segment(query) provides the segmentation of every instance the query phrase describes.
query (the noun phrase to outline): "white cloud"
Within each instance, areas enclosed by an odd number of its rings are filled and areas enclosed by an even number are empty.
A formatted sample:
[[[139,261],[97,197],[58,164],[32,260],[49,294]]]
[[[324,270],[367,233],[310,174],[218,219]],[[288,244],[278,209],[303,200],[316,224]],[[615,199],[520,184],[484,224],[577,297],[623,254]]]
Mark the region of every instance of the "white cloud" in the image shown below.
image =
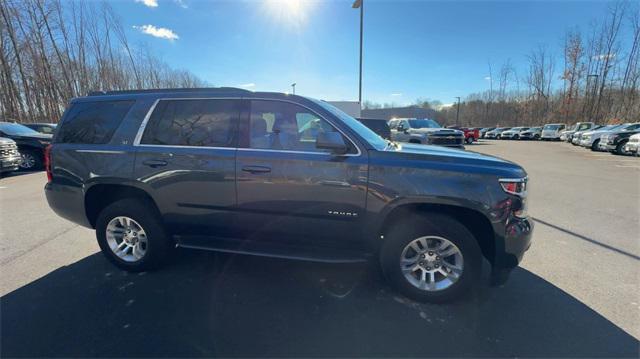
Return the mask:
[[[491,77],[490,76],[486,76],[485,78],[484,76],[484,80],[488,80],[487,81],[491,80]]]
[[[159,38],[171,40],[175,40],[179,39],[179,36],[171,30],[166,28],[158,27],[151,25],[144,25],[140,26],[133,26],[133,28],[139,30],[143,33]]]
[[[188,7],[188,6],[184,0],[174,0],[174,3],[183,8],[183,9],[187,9]]]
[[[394,97],[398,97],[402,96],[402,93],[392,93],[391,96]]]
[[[256,86],[255,83],[244,83],[246,84],[241,84],[237,85],[237,87],[244,88],[252,88]]]
[[[157,0],[133,0],[137,3],[143,3],[145,6],[150,7],[158,7],[158,3]]]

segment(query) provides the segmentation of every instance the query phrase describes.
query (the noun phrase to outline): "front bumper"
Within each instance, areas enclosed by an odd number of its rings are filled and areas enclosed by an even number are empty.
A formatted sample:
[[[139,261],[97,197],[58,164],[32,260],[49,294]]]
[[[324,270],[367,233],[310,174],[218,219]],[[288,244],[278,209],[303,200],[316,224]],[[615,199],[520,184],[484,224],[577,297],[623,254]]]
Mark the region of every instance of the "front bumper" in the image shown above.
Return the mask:
[[[14,157],[9,157],[1,158],[0,161],[0,172],[6,172],[15,171],[19,169],[19,167],[21,160],[20,156],[12,156]]]
[[[636,142],[627,142],[629,143],[625,144],[624,149],[626,152],[637,154],[638,153],[638,149],[640,145],[640,143]]]

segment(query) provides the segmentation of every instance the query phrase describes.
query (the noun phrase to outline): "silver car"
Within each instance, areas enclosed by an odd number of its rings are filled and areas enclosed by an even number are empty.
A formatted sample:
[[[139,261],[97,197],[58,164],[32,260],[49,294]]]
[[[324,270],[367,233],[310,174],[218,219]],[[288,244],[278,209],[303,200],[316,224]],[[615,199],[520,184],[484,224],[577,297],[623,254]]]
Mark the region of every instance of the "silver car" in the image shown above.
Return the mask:
[[[544,125],[541,132],[541,137],[540,135],[541,140],[559,140],[562,132],[566,129],[566,125],[561,123],[556,123],[552,124],[548,124]]]
[[[609,125],[599,128],[595,130],[591,130],[586,132],[583,132],[579,143],[581,147],[591,148],[591,150],[595,151],[599,150],[598,146],[602,136],[608,132],[615,130],[622,126],[626,126],[630,124],[625,124],[623,125]]]

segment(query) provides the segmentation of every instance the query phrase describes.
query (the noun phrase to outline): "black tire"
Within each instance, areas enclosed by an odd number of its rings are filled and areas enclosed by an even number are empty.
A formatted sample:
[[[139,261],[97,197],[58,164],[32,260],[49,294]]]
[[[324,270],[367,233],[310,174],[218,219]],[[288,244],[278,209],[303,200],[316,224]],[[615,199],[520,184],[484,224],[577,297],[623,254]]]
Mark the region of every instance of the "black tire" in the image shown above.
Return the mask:
[[[536,140],[540,140],[540,135],[537,135],[537,134],[533,136],[533,139]]]
[[[154,206],[145,199],[129,198],[116,201],[103,209],[98,216],[96,223],[96,236],[101,249],[106,258],[118,267],[127,271],[134,272],[147,271],[158,267],[166,260],[171,251],[175,246],[169,235],[166,232],[161,222]],[[144,229],[147,234],[147,243],[146,254],[140,259],[134,262],[127,262],[120,258],[112,251],[107,242],[106,233],[106,229],[109,222],[114,218],[120,216],[126,216],[138,222]]]
[[[28,150],[19,150],[21,155],[20,170],[29,171],[35,170],[39,170],[43,168],[43,155],[41,152],[34,150]]]
[[[620,155],[626,155],[626,153],[624,150],[624,146],[626,145],[627,141],[622,141],[616,146],[615,153],[615,154]]]
[[[596,139],[592,144],[591,147],[591,151],[598,151],[599,149],[599,145],[600,139]]]
[[[475,238],[466,227],[456,220],[448,216],[434,213],[425,213],[395,224],[388,233],[380,251],[380,259],[382,270],[390,285],[404,295],[414,300],[434,303],[455,301],[471,290],[479,281],[482,265],[481,251]],[[462,254],[464,263],[464,268],[458,280],[446,289],[434,291],[429,291],[417,288],[407,280],[401,270],[400,261],[403,249],[414,239],[428,235],[439,236],[448,240],[457,246]]]
[[[473,138],[472,136],[467,138],[466,137],[465,142],[468,144],[472,144],[474,141],[474,136]]]
[[[519,134],[518,136],[517,134],[513,136],[512,139],[515,140],[519,140]]]

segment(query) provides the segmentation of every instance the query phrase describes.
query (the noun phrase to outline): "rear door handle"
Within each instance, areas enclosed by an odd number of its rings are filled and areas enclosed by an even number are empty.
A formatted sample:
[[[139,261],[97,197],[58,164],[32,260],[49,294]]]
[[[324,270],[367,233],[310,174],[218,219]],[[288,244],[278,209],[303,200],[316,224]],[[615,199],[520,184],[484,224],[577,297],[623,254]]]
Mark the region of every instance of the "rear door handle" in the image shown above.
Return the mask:
[[[142,162],[145,165],[153,168],[166,166],[168,163],[167,161],[163,160],[146,160]]]
[[[242,169],[242,171],[247,172],[254,174],[259,173],[267,173],[271,172],[271,168],[270,167],[262,166],[243,166]]]

